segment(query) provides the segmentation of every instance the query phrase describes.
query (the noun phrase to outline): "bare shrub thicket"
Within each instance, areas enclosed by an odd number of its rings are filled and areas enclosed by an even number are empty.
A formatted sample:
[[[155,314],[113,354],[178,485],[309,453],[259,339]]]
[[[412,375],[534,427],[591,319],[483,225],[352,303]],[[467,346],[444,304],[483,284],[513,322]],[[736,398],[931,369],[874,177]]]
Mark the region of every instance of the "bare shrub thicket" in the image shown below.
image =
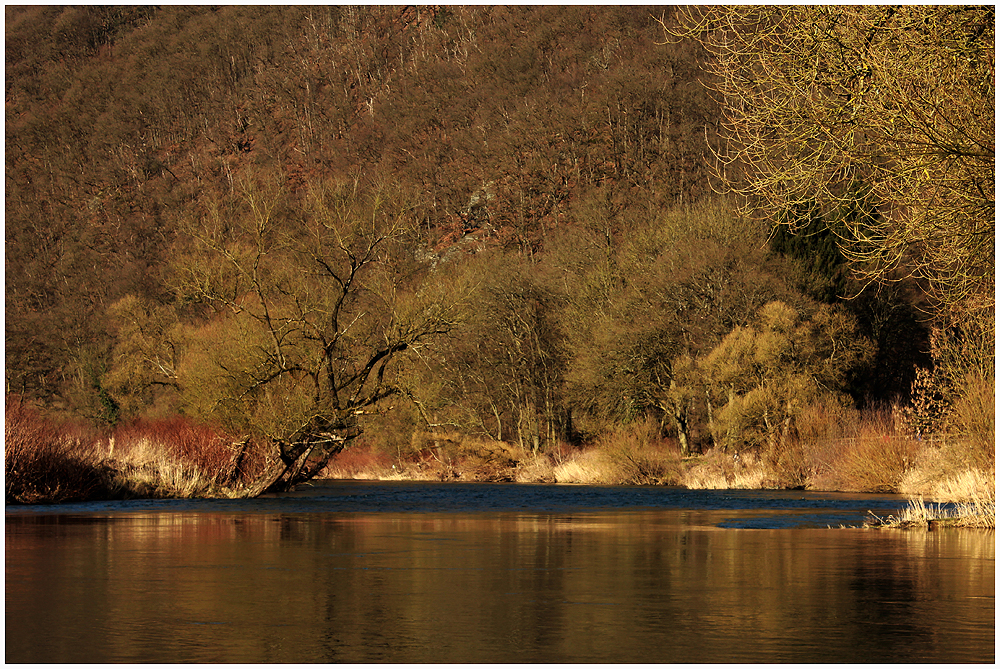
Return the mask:
[[[995,469],[995,379],[977,374],[968,374],[963,384],[963,392],[953,403],[944,423],[949,434],[960,435],[958,451],[953,454],[957,462],[965,466],[987,471]]]
[[[265,467],[262,451],[252,441],[235,439],[214,427],[198,424],[186,417],[176,416],[167,419],[145,420],[141,419],[119,426],[106,441],[107,459],[115,473],[116,484],[125,496],[146,497],[234,496]]]
[[[605,470],[602,483],[617,484],[659,484],[674,485],[679,483],[681,478],[681,458],[680,451],[676,444],[665,442],[659,437],[659,428],[655,421],[648,419],[635,425],[612,430],[598,440],[596,447],[604,456]]]
[[[88,436],[57,427],[43,418],[39,411],[23,402],[18,396],[7,396],[5,404],[5,499],[7,503],[64,502],[100,496],[106,487],[100,460],[89,456],[93,456],[93,441]]]
[[[245,480],[251,480],[264,465],[257,449],[247,442],[238,442],[210,427],[197,425],[188,419],[179,417],[163,420],[130,422],[105,435],[79,424],[57,424],[15,396],[7,396],[5,411],[5,495],[8,502],[33,503],[53,503],[92,499],[193,497],[206,496],[228,497],[239,494]]]
[[[800,439],[810,467],[810,487],[819,489],[870,492],[898,492],[901,481],[916,459],[919,443],[900,423],[891,409],[879,409],[863,412],[846,408],[813,407],[810,413],[811,420],[800,433]]]
[[[782,479],[782,475],[771,462],[753,452],[740,453],[734,454],[725,452],[720,449],[713,449],[690,464],[683,474],[682,483],[685,487],[693,489],[777,489],[789,487]]]
[[[561,445],[547,453],[537,453],[500,442],[466,438],[453,441],[438,449],[444,470],[454,472],[454,478],[477,480],[590,484],[641,485],[653,484],[676,485],[681,482],[681,458],[677,443],[663,441],[651,429],[655,421],[645,421],[637,428],[622,428],[603,434],[592,447],[580,450]]]
[[[513,444],[487,438],[471,436],[454,431],[447,432],[415,430],[412,434],[409,447],[396,453],[388,453],[381,439],[369,440],[349,446],[331,460],[321,474],[325,478],[392,480],[451,480],[496,482],[522,480],[553,480],[548,456],[532,453]]]
[[[342,479],[377,480],[401,477],[390,456],[368,444],[356,443],[346,448],[331,459],[327,466],[321,474],[321,478]]]
[[[261,459],[250,442],[235,440],[214,427],[198,424],[189,418],[175,416],[170,418],[154,420],[137,420],[117,428],[109,444],[109,454],[119,459],[140,462],[147,462],[159,458],[183,463],[187,467],[201,471],[216,485],[231,485],[245,478],[251,478],[262,465]]]
[[[593,484],[601,484],[606,483],[607,464],[603,453],[595,449],[589,449],[580,452],[558,464],[553,471],[554,480],[558,483]]]
[[[916,451],[916,442],[908,438],[872,433],[864,433],[855,438],[845,440],[844,448],[836,464],[836,476],[840,483],[836,489],[868,492],[897,492],[906,470],[912,461]]]
[[[899,484],[899,493],[926,496],[936,500],[970,504],[995,495],[995,385],[993,379],[978,373],[968,373],[949,403],[931,401],[944,396],[927,383],[934,376],[926,371],[914,381],[913,401],[903,413],[908,428],[913,432],[923,429],[915,457]]]

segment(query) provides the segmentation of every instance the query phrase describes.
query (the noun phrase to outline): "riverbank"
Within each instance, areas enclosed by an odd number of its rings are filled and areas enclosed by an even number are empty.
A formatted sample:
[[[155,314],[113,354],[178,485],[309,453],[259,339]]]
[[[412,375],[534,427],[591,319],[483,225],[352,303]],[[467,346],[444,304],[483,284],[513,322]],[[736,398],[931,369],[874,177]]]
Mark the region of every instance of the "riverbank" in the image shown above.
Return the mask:
[[[787,461],[772,461],[755,453],[735,455],[715,450],[685,458],[667,444],[641,446],[621,437],[615,448],[601,447],[534,454],[506,444],[465,440],[461,442],[445,441],[409,460],[394,458],[378,451],[361,447],[342,452],[321,474],[321,478],[366,480],[457,481],[619,485],[668,485],[694,489],[802,489],[835,492],[885,492],[912,496],[912,503],[899,517],[873,518],[872,526],[934,529],[943,526],[995,528],[995,473],[971,468],[951,471],[941,463],[942,446],[927,444],[917,453],[895,477],[899,481],[895,487],[866,487],[871,478],[852,482],[843,472],[837,473],[818,468],[810,472],[790,471]]]
[[[660,438],[651,426],[609,432],[583,447],[560,444],[539,452],[513,444],[453,433],[415,434],[406,448],[392,453],[382,444],[357,440],[332,459],[316,478],[341,479],[677,486],[692,489],[794,489],[905,494],[916,500],[912,509],[898,518],[879,519],[878,526],[911,527],[950,525],[993,528],[995,524],[995,466],[991,457],[984,468],[961,458],[974,449],[961,441],[918,440],[891,434],[861,433],[851,438],[787,442],[757,451],[727,452],[717,448],[683,458],[676,441]],[[39,504],[110,499],[170,498],[233,498],[253,496],[253,484],[269,465],[264,449],[179,417],[124,425],[107,434],[71,425],[54,425],[30,407],[8,402],[5,425],[5,499],[7,504]]]

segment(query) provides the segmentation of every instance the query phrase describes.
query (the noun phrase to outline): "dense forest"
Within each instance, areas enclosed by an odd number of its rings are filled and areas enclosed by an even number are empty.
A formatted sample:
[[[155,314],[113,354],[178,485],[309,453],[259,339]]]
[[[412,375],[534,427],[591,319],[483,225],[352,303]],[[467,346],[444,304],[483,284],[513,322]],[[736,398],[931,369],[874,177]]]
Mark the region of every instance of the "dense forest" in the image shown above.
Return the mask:
[[[923,262],[927,241],[914,238],[891,264],[872,251],[890,223],[909,211],[874,187],[852,200],[809,186],[810,197],[761,179],[765,150],[732,153],[741,135],[728,77],[740,55],[720,52],[712,27],[673,8],[561,6],[529,7],[97,7],[6,7],[6,390],[10,423],[12,401],[105,434],[178,420],[214,435],[211,461],[227,463],[227,482],[243,477],[246,495],[288,487],[320,473],[338,453],[365,445],[402,463],[467,441],[491,458],[566,458],[570,452],[635,434],[681,455],[744,454],[782,466],[788,485],[805,485],[823,458],[802,455],[802,442],[833,444],[865,415],[888,415],[894,435],[962,434],[948,457],[987,471],[993,467],[993,121],[989,119],[988,208],[975,209],[977,257]],[[948,23],[971,44],[989,46],[988,83],[992,92],[992,7]],[[961,178],[964,152],[960,146],[942,159]],[[968,282],[943,285],[959,263]],[[949,134],[965,142],[968,126]]]

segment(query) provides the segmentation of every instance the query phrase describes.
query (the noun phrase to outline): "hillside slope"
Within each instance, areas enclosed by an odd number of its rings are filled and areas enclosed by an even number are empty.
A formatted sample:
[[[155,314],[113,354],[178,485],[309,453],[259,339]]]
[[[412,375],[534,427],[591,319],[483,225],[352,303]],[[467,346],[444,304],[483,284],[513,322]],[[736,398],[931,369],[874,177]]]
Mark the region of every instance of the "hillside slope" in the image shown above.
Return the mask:
[[[205,193],[225,189],[234,176],[250,164],[283,170],[293,192],[318,177],[392,181],[419,193],[417,205],[429,247],[442,246],[473,230],[485,227],[496,244],[529,252],[539,249],[547,230],[571,222],[580,196],[598,189],[612,211],[694,201],[708,190],[705,156],[718,114],[698,83],[697,52],[691,46],[664,46],[653,18],[667,11],[651,7],[471,7],[423,8],[253,7],[74,8],[6,7],[6,154],[7,384],[10,389],[45,397],[65,395],[68,376],[99,376],[104,352],[103,309],[130,292],[159,301],[167,298],[161,275],[180,219],[199,207]]]

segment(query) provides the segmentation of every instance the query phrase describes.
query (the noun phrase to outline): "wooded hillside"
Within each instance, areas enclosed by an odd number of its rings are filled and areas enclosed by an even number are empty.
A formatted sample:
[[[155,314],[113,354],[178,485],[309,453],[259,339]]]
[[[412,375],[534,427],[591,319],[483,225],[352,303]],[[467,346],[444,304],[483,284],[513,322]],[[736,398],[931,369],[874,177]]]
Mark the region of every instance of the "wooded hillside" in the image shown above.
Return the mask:
[[[237,436],[278,443],[288,483],[365,430],[395,449],[419,448],[416,432],[448,429],[542,449],[593,439],[611,427],[651,418],[686,451],[709,447],[764,447],[789,434],[810,406],[861,407],[883,402],[908,403],[917,367],[932,367],[927,285],[919,277],[862,289],[838,245],[837,221],[800,203],[766,220],[743,215],[711,168],[721,144],[723,109],[708,89],[719,73],[706,65],[715,57],[698,40],[666,38],[675,10],[655,7],[9,7],[6,8],[6,390],[102,424],[178,413],[222,426]]]

